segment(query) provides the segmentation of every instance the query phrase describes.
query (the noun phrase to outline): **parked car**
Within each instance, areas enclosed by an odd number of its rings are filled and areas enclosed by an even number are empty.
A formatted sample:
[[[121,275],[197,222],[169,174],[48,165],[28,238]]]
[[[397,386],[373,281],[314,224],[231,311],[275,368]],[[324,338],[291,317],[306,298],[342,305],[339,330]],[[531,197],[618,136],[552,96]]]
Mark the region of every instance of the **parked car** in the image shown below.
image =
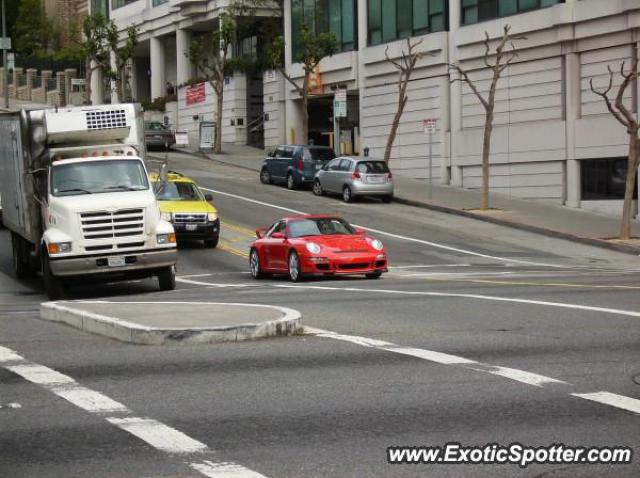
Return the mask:
[[[306,184],[313,184],[315,172],[322,168],[324,164],[333,159],[335,155],[332,149],[326,146],[303,145],[282,145],[277,147],[273,153],[270,153],[264,161],[260,173],[260,179],[263,184],[282,183],[286,184],[289,189],[294,189]]]
[[[367,236],[364,230],[357,229],[341,218],[328,215],[302,215],[281,219],[270,226],[256,231],[257,238],[250,247],[249,264],[253,278],[258,279],[267,274],[288,274],[292,281],[298,281],[309,275],[321,276],[332,275],[363,274],[370,279],[376,279],[389,269],[384,244],[375,238]]]
[[[145,141],[147,148],[154,147],[163,148],[168,151],[175,144],[175,132],[160,122],[145,122]]]
[[[209,194],[203,194],[193,180],[179,173],[171,171],[167,175],[167,180],[163,182],[155,172],[149,176],[155,192],[162,219],[172,223],[178,240],[203,240],[205,248],[214,248],[218,245],[220,230],[220,222],[217,209],[211,204],[212,198]]]
[[[323,166],[315,175],[313,187],[313,193],[319,196],[328,193],[340,194],[345,202],[349,202],[356,196],[380,196],[384,202],[391,202],[394,192],[393,177],[386,162],[369,158],[340,157],[334,159]]]

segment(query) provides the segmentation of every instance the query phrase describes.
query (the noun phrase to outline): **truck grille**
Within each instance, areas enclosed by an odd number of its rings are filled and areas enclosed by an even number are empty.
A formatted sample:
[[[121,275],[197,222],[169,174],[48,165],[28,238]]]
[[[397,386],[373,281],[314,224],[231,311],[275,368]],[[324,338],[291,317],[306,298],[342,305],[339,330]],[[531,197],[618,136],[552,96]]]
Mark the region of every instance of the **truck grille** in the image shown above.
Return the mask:
[[[207,214],[202,214],[180,213],[175,213],[173,216],[173,221],[176,223],[206,223],[207,219]]]
[[[84,239],[97,239],[118,238],[134,236],[139,236],[144,234],[144,213],[143,209],[124,209],[113,212],[101,211],[80,214],[83,236]]]

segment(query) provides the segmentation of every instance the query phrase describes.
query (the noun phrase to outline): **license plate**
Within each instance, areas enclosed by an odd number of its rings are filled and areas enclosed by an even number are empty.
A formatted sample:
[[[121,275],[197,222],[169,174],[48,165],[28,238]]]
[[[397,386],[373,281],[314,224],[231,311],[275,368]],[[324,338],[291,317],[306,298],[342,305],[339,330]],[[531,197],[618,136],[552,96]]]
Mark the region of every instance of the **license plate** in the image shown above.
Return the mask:
[[[195,224],[186,224],[186,231],[196,231],[198,226]]]
[[[110,267],[121,267],[125,265],[125,258],[123,257],[108,257],[107,259],[109,268]]]
[[[368,180],[369,183],[382,183],[384,178],[382,177],[369,177]]]

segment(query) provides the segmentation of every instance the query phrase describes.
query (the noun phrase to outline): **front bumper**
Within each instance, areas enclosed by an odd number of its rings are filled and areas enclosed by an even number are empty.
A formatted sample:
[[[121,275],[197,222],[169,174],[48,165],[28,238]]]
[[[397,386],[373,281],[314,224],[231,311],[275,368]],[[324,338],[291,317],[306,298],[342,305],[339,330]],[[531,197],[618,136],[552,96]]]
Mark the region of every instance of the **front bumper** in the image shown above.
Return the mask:
[[[388,271],[388,263],[386,254],[344,254],[344,257],[326,257],[324,261],[320,256],[301,256],[301,268],[303,274],[310,275],[339,275],[364,274]]]
[[[120,254],[111,254],[58,258],[50,257],[50,265],[53,275],[64,277],[90,275],[118,275],[132,272],[149,270],[149,275],[153,275],[153,271],[165,267],[175,265],[177,261],[177,248],[173,248],[133,251]],[[109,258],[124,258],[125,265],[113,267],[109,266]]]
[[[172,223],[177,237],[179,239],[205,240],[214,238],[220,235],[220,224],[219,219],[211,223],[197,223],[193,224],[181,223]],[[196,227],[191,231],[189,226]]]

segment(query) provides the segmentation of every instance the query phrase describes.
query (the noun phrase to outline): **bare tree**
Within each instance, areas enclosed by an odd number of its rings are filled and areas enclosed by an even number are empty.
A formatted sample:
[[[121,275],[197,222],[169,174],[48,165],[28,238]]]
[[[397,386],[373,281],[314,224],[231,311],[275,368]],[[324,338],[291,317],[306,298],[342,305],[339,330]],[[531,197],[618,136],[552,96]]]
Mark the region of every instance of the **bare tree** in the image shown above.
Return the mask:
[[[407,52],[403,48],[401,57],[398,62],[389,56],[389,45],[385,50],[385,57],[398,71],[398,103],[396,112],[394,116],[390,132],[387,141],[384,154],[384,161],[388,163],[390,158],[392,148],[394,143],[401,118],[408,99],[406,92],[411,77],[415,68],[417,61],[423,57],[423,54],[414,50],[424,41],[421,39],[413,44],[407,37]]]
[[[131,97],[127,95],[127,89],[131,90],[129,82],[128,65],[133,58],[138,44],[138,36],[139,30],[137,26],[129,26],[126,30],[126,36],[123,44],[119,47],[119,35],[117,26],[111,20],[108,30],[108,42],[111,50],[114,54],[115,60],[115,65],[112,65],[113,71],[111,71],[111,75],[115,82],[116,91],[121,102],[125,101]]]
[[[485,110],[485,119],[482,158],[482,176],[481,209],[485,210],[489,208],[489,159],[491,147],[491,138],[493,127],[496,91],[498,82],[502,74],[517,56],[516,49],[513,41],[527,39],[523,36],[514,36],[510,34],[511,25],[505,25],[503,34],[493,52],[491,48],[489,35],[486,31],[484,43],[485,47],[484,62],[485,66],[493,72],[489,92],[486,98],[481,94],[474,82],[470,79],[467,71],[458,64],[450,64],[449,67],[458,73],[459,77],[451,79],[451,83],[457,81],[466,82],[481,103]],[[495,56],[495,62],[491,63],[490,58]],[[507,44],[511,44],[511,49],[507,51]]]
[[[282,36],[275,38],[268,52],[267,65],[274,69],[278,69],[286,80],[291,84],[301,97],[303,118],[301,144],[306,144],[308,140],[308,131],[309,115],[308,108],[309,86],[309,78],[323,58],[331,56],[338,51],[337,39],[333,32],[313,33],[307,25],[303,23],[299,40],[301,45],[300,54],[293,60],[301,62],[304,74],[301,86],[287,73],[284,61],[284,40]]]
[[[640,143],[638,136],[640,126],[637,118],[625,104],[623,100],[625,92],[630,85],[638,79],[638,51],[634,48],[630,71],[625,74],[625,62],[621,63],[620,74],[623,80],[619,87],[614,102],[609,97],[609,93],[612,89],[613,85],[614,71],[608,65],[609,81],[607,88],[603,91],[599,91],[594,88],[593,79],[590,80],[590,87],[592,92],[601,97],[605,101],[608,111],[613,115],[615,119],[625,127],[629,138],[629,147],[624,200],[621,226],[620,231],[620,239],[625,240],[631,238],[632,203],[636,183],[637,171],[640,164]]]
[[[235,38],[236,24],[234,17],[225,12],[219,16],[219,27],[208,36],[192,42],[187,55],[197,72],[203,75],[213,89],[216,95],[216,121],[214,153],[220,154],[222,150],[222,133],[224,90],[225,78],[230,68],[228,56],[229,50]]]
[[[95,13],[85,17],[82,27],[83,39],[77,42],[85,59],[85,104],[91,104],[91,81],[94,71],[99,70],[110,72],[109,43],[109,23],[106,17],[100,13]]]

